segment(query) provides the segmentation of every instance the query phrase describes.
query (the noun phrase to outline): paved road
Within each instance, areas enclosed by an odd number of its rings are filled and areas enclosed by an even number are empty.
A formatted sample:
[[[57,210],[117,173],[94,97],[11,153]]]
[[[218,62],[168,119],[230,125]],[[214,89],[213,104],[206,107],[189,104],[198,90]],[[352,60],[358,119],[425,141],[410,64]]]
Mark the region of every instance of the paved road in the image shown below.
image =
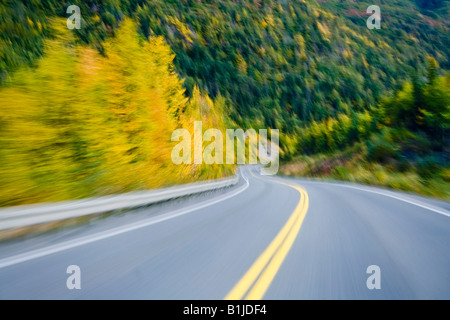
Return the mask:
[[[46,235],[0,244],[0,299],[243,299],[450,299],[450,204],[374,188],[352,185],[259,176],[256,168],[245,167],[242,171],[243,178],[238,186],[222,191],[132,211],[126,214],[92,222],[86,225]],[[81,290],[69,290],[65,283],[69,276],[66,272],[68,265],[78,265],[81,271]],[[368,277],[367,268],[372,265],[380,266],[381,289],[368,290],[366,283]]]

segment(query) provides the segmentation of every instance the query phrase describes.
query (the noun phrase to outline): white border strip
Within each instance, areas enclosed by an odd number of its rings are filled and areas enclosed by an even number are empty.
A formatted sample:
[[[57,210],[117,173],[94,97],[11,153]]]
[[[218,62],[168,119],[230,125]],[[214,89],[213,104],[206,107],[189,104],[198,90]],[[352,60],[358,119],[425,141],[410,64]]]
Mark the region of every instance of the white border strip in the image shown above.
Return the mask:
[[[450,217],[450,212],[442,208],[440,208],[433,206],[428,205],[422,202],[412,200],[404,198],[404,197],[397,196],[389,192],[385,192],[368,189],[352,186],[345,185],[334,183],[328,183],[336,186],[354,189],[381,195],[388,197],[408,203],[440,214],[445,216]]]
[[[329,185],[353,189],[372,193],[385,196],[414,205],[445,216],[450,218],[450,211],[418,201],[395,195],[393,192],[377,190],[372,190],[377,187],[368,186],[365,188],[333,182],[324,181],[316,180],[311,180],[293,177],[285,177],[277,176],[269,179],[281,180],[285,181],[286,180],[292,183],[296,183],[301,186],[301,182]],[[306,189],[303,185],[302,187]]]

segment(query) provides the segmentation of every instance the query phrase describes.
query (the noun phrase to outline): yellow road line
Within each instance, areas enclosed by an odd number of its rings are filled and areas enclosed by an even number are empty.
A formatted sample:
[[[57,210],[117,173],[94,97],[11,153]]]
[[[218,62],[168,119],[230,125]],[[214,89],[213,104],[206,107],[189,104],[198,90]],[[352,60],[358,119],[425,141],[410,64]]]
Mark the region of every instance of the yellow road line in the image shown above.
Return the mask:
[[[291,216],[281,230],[265,250],[254,263],[246,273],[225,298],[227,300],[238,300],[243,298],[248,291],[248,293],[245,299],[255,300],[262,299],[286,257],[294,242],[299,232],[309,206],[309,200],[307,192],[303,189],[294,185],[287,184],[276,181],[277,183],[284,184],[293,188],[299,192],[301,196],[299,203]],[[251,175],[257,178],[250,170]]]

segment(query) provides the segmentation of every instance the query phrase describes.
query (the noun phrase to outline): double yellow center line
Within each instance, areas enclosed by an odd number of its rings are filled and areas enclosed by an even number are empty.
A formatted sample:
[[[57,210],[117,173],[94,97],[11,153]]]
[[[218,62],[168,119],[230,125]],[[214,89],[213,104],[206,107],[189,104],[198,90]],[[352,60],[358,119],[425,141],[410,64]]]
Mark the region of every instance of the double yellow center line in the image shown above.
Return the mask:
[[[258,300],[262,299],[286,257],[294,242],[299,232],[309,206],[309,198],[307,192],[303,189],[297,186],[283,183],[278,181],[273,181],[292,187],[300,193],[301,197],[299,202],[293,213],[281,230],[265,250],[254,263],[246,273],[225,298],[227,300],[239,300],[243,299],[250,300]]]

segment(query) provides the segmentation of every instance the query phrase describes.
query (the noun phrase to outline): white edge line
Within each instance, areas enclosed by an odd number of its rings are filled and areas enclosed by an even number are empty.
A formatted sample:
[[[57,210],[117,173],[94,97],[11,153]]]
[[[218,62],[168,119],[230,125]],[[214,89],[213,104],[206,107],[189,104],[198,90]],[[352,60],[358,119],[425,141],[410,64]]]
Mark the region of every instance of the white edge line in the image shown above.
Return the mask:
[[[447,217],[450,217],[450,212],[442,208],[438,208],[434,206],[427,205],[423,203],[418,201],[414,201],[394,195],[388,191],[384,192],[373,190],[347,185],[332,182],[320,181],[304,181],[309,182],[321,184],[325,184],[332,185],[340,187],[349,188],[358,190],[368,192],[385,196],[414,205],[431,211],[438,213]],[[293,182],[298,184],[306,190],[306,188],[301,185],[301,181],[295,181],[295,178]],[[276,180],[278,179],[283,180],[287,180],[280,177],[274,177],[270,178]]]
[[[388,192],[384,192],[357,187],[355,186],[351,186],[333,183],[328,183],[330,184],[341,187],[349,188],[358,190],[377,194],[381,195],[402,201],[408,203],[412,204],[419,207],[435,212],[445,216],[450,217],[450,213],[446,210],[445,209],[441,209],[427,205],[417,201],[414,201],[400,197],[394,195]]]
[[[249,180],[241,173],[246,183],[245,185],[234,191],[228,194],[211,200],[207,200],[184,209],[180,209],[175,211],[166,213],[159,217],[154,217],[147,219],[138,222],[115,228],[92,235],[50,246],[46,248],[39,249],[27,252],[17,255],[5,258],[0,260],[0,269],[6,267],[24,262],[59,252],[87,244],[104,239],[142,228],[181,216],[196,210],[204,208],[226,200],[235,196],[246,190],[249,186]]]

